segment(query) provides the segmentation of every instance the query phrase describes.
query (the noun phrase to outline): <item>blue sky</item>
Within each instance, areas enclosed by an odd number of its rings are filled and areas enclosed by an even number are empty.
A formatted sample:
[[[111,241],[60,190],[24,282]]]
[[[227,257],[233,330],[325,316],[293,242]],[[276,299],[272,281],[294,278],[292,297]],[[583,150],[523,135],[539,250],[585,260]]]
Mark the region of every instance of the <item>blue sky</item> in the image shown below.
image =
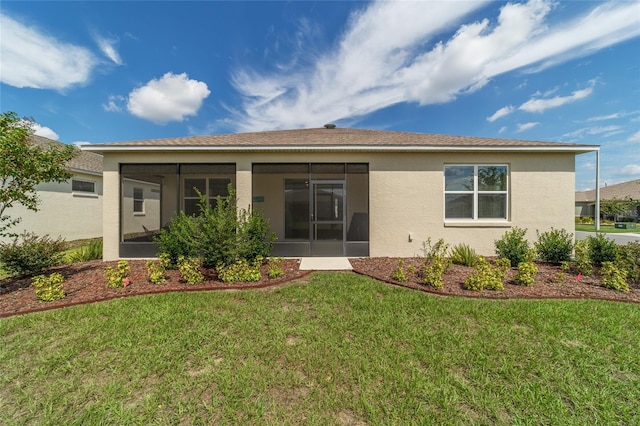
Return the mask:
[[[551,1],[533,0],[520,2],[443,1],[347,2],[221,2],[213,1],[183,2],[2,2],[0,13],[0,109],[35,118],[37,134],[68,143],[83,142],[96,143],[218,133],[318,127],[330,122],[346,127],[582,143],[601,145],[601,180],[609,184],[640,178],[640,2]],[[595,187],[594,154],[577,156],[576,190]]]

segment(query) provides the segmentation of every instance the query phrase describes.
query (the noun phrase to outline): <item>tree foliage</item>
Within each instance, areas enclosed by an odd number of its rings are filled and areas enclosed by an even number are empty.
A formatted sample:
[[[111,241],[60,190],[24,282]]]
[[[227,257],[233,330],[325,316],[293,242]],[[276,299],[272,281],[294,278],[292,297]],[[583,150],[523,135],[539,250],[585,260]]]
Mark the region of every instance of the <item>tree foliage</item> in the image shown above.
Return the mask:
[[[640,202],[632,200],[631,197],[626,197],[622,199],[614,198],[607,200],[600,200],[600,213],[602,217],[615,217],[631,213],[632,213],[636,206],[640,205]]]
[[[66,163],[77,154],[77,149],[71,145],[50,144],[44,147],[28,142],[33,131],[29,120],[19,118],[15,112],[7,112],[0,115],[0,236],[16,236],[8,229],[20,222],[21,218],[13,218],[7,214],[7,210],[17,205],[21,205],[30,210],[37,211],[39,200],[36,193],[36,186],[43,182],[54,182],[61,183],[71,178],[71,174],[66,169]]]

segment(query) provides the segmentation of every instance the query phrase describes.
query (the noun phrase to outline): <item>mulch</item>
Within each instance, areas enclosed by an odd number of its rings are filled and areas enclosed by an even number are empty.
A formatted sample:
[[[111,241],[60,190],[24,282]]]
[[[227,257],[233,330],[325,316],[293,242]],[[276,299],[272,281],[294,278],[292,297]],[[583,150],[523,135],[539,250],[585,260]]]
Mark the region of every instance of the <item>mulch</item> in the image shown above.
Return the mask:
[[[0,318],[9,316],[131,296],[182,291],[234,290],[263,288],[282,285],[299,280],[310,272],[299,270],[299,259],[284,259],[282,266],[284,274],[276,279],[267,279],[267,265],[263,266],[261,281],[253,283],[224,283],[219,281],[214,271],[203,270],[205,281],[198,285],[190,285],[181,280],[178,270],[167,271],[167,281],[161,284],[153,284],[148,281],[145,260],[131,260],[129,277],[131,284],[124,288],[107,288],[104,272],[107,266],[115,266],[116,262],[104,262],[99,260],[65,265],[53,269],[48,273],[57,272],[64,276],[65,298],[57,301],[43,302],[37,299],[30,278],[8,278],[0,281]],[[537,263],[539,269],[535,285],[527,287],[514,284],[515,268],[507,272],[504,291],[470,291],[462,288],[463,281],[472,273],[472,268],[453,264],[444,275],[444,289],[437,290],[422,284],[419,273],[422,260],[418,258],[403,258],[405,267],[414,264],[417,273],[407,273],[408,280],[402,283],[392,280],[391,275],[398,265],[398,258],[357,258],[350,260],[355,272],[392,284],[435,294],[500,299],[517,298],[540,299],[547,298],[570,299],[596,299],[640,303],[640,285],[634,284],[630,292],[625,293],[601,287],[598,277],[579,277],[568,272],[561,280],[560,269],[557,265]]]

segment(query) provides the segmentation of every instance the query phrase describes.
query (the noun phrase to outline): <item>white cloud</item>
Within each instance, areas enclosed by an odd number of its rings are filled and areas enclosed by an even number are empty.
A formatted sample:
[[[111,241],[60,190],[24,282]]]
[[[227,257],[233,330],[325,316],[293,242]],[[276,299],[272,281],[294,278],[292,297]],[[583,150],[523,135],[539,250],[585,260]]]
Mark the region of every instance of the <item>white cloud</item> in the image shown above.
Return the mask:
[[[527,123],[521,123],[517,125],[517,133],[518,133],[531,129],[536,126],[540,124],[539,122],[529,122]]]
[[[125,96],[115,95],[110,95],[106,104],[102,104],[103,110],[111,112],[119,112],[123,110],[123,106],[126,100]]]
[[[501,134],[507,131],[507,127],[505,126],[504,126],[500,128],[498,133]]]
[[[165,124],[170,121],[182,121],[188,116],[195,115],[201,106],[204,99],[211,93],[205,82],[189,79],[187,73],[175,74],[169,72],[159,79],[153,79],[143,86],[135,89],[129,93],[127,107],[128,111],[136,116],[153,122],[157,124]]]
[[[95,40],[103,54],[109,58],[113,62],[118,65],[122,65],[123,63],[121,58],[115,47],[117,40],[106,38],[97,35],[93,35]]]
[[[605,133],[609,133],[613,132],[618,133],[620,132],[616,132],[622,128],[619,126],[614,125],[610,126],[594,127],[587,129],[587,133],[593,135],[597,135]]]
[[[28,87],[33,88],[62,90],[78,84],[83,84],[87,82],[97,61],[91,52],[85,48],[61,41],[37,28],[25,25],[5,15],[0,15],[0,74],[0,78],[3,83],[19,88]]]
[[[626,165],[620,169],[620,174],[623,175],[627,176],[640,175],[640,164],[628,164],[630,165]]]
[[[640,142],[640,131],[638,131],[628,138],[627,141],[632,142]]]
[[[57,140],[59,139],[59,135],[49,128],[41,125],[37,123],[32,123],[31,126],[33,130],[35,135],[58,141]]]
[[[565,96],[557,96],[552,98],[542,99],[538,98],[529,100],[521,105],[518,109],[524,111],[541,113],[548,109],[558,107],[588,97],[593,91],[593,82],[590,87],[580,90],[574,91],[571,95]]]
[[[586,120],[588,122],[601,121],[619,118],[621,117],[620,113],[616,113],[608,115],[592,117]]]
[[[492,116],[488,117],[487,116],[487,121],[492,122],[496,120],[512,113],[515,109],[513,106],[509,105],[509,106],[504,107],[497,110]]]
[[[483,87],[494,76],[521,68],[536,66],[540,69],[578,56],[582,56],[640,34],[637,17],[640,12],[640,2],[623,2],[596,6],[585,15],[568,22],[556,18],[548,19],[555,3],[550,0],[532,0],[527,3],[508,3],[502,7],[496,20],[464,22],[469,13],[485,6],[482,2],[375,2],[353,14],[341,37],[328,52],[305,51],[306,46],[300,46],[290,54],[294,58],[306,55],[306,61],[299,61],[290,69],[261,74],[246,68],[236,70],[232,76],[232,84],[245,98],[240,110],[234,111],[233,123],[238,130],[259,130],[318,126],[326,122],[353,120],[375,111],[401,102],[416,102],[422,105],[447,102]],[[436,39],[452,29],[454,35],[447,39]],[[588,88],[570,95],[575,97],[586,96]]]

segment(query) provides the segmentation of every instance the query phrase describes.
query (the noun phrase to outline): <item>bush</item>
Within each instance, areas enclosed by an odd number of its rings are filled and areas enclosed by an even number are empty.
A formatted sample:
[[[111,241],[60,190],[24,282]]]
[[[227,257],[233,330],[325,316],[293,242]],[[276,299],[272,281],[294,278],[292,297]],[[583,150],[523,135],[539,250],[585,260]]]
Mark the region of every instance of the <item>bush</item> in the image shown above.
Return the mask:
[[[446,271],[450,265],[450,261],[444,257],[440,256],[434,258],[431,262],[425,263],[423,274],[423,282],[428,285],[437,289],[442,289],[444,284],[443,281],[443,276]]]
[[[392,272],[391,277],[394,280],[400,282],[406,282],[408,278],[406,272],[404,268],[404,261],[403,259],[399,259],[397,268]]]
[[[284,274],[282,267],[283,258],[269,258],[268,263],[268,279],[274,279],[278,278]]]
[[[257,257],[251,264],[245,259],[236,260],[233,264],[226,266],[221,263],[217,269],[218,278],[227,283],[234,282],[258,282],[261,278],[260,267],[263,259],[261,257]]]
[[[534,244],[537,254],[542,261],[558,264],[564,261],[570,261],[574,247],[573,238],[573,234],[568,232],[564,229],[558,230],[552,228],[551,231],[544,232],[541,234],[536,230],[538,240]]]
[[[588,236],[587,239],[589,246],[589,254],[591,262],[597,265],[601,265],[605,262],[615,262],[617,255],[617,246],[614,241],[607,238],[601,233],[597,233],[596,237]]]
[[[91,260],[102,259],[103,255],[103,243],[101,239],[96,239],[91,241],[88,245],[80,247],[77,251],[75,251],[68,255],[67,260],[72,263],[89,261]]]
[[[203,283],[204,277],[200,271],[200,263],[199,259],[195,258],[188,258],[181,255],[178,259],[178,268],[182,279],[188,284],[193,285]]]
[[[527,231],[526,229],[522,229],[515,227],[509,231],[505,232],[500,240],[495,241],[496,254],[502,258],[508,259],[510,262],[510,266],[515,266],[524,261],[526,256],[526,254],[530,247],[527,241],[524,237]]]
[[[627,272],[627,281],[636,283],[640,282],[640,243],[636,242],[630,242],[623,246],[618,246],[617,264]]]
[[[32,284],[35,288],[35,293],[38,298],[43,301],[53,301],[61,299],[65,297],[65,293],[63,289],[64,279],[62,275],[58,273],[53,273],[47,277],[43,275],[39,275],[32,278]]]
[[[153,284],[160,284],[166,281],[166,270],[170,263],[169,256],[164,253],[160,255],[158,260],[148,260],[146,263],[147,272],[149,281]]]
[[[626,281],[626,272],[622,269],[617,267],[613,262],[605,261],[602,265],[600,272],[601,276],[601,283],[603,287],[617,290],[618,291],[628,292],[630,289],[628,284]]]
[[[107,281],[107,286],[113,288],[120,288],[128,286],[130,283],[128,276],[130,270],[130,266],[126,260],[121,260],[117,262],[117,268],[107,267],[104,274]]]
[[[575,258],[576,260],[575,267],[578,273],[586,276],[590,276],[593,272],[593,268],[591,260],[590,251],[590,246],[588,238],[587,240],[581,240],[576,242],[575,247]]]
[[[153,239],[160,252],[168,256],[169,261],[168,268],[175,269],[178,267],[178,260],[181,255],[186,258],[196,256],[197,248],[197,224],[195,218],[187,216],[182,210],[174,216],[169,225],[168,229],[161,229],[159,235]]]
[[[229,196],[225,198],[217,197],[215,207],[211,206],[205,197],[201,196],[199,205],[200,211],[200,216],[187,216],[183,211],[176,215],[167,230],[162,230],[155,240],[161,252],[168,254],[172,265],[176,265],[179,257],[197,257],[202,259],[203,267],[212,268],[219,264],[228,265],[233,264],[236,260],[243,259],[252,262],[259,257],[265,258],[271,250],[276,237],[274,233],[270,232],[268,220],[261,212],[250,210],[238,210],[235,190],[229,185]]]
[[[423,248],[422,248],[426,263],[430,263],[433,259],[441,257],[446,257],[449,245],[445,243],[444,239],[439,239],[433,246],[431,243],[431,239],[430,237],[425,241],[423,243]]]
[[[487,290],[504,290],[503,280],[508,267],[506,263],[507,259],[501,262],[497,262],[497,266],[493,266],[482,256],[478,256],[478,262],[474,268],[474,271],[465,281],[462,287],[468,290],[478,291]]]
[[[514,279],[515,283],[519,285],[530,286],[535,283],[535,276],[538,272],[538,268],[533,261],[528,260],[519,264],[518,265],[518,271]]]
[[[15,239],[10,243],[0,243],[0,263],[2,267],[8,274],[15,275],[33,275],[40,274],[47,269],[62,263],[64,256],[63,252],[66,248],[66,243],[62,238],[52,239],[47,235],[39,237],[32,233],[24,233]]]
[[[451,253],[450,258],[452,263],[467,266],[472,267],[476,264],[478,255],[476,253],[469,245],[463,243],[456,245],[451,249]]]

